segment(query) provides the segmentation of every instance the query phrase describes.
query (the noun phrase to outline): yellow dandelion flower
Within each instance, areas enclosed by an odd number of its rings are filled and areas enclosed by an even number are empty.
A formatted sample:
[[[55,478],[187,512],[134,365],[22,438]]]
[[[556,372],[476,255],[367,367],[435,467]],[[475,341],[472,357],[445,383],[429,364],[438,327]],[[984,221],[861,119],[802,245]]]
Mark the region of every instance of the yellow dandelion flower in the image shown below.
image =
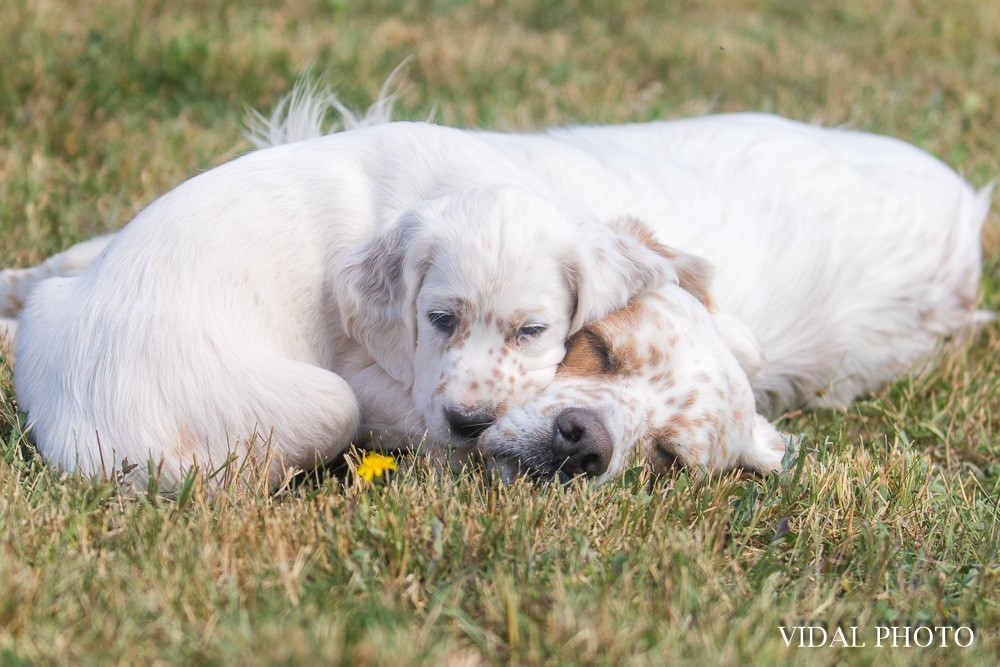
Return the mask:
[[[356,474],[367,482],[371,482],[376,477],[382,476],[387,471],[398,469],[394,457],[371,452],[366,452],[363,456],[356,470]]]

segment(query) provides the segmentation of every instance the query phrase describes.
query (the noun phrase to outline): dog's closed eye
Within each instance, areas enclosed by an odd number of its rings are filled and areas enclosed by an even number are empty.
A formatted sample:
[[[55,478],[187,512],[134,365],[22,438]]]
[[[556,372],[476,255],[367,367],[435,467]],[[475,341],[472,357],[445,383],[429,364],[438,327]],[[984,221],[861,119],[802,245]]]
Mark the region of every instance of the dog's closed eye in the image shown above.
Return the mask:
[[[657,441],[649,450],[649,461],[654,470],[658,472],[663,472],[670,469],[679,468],[683,467],[683,463],[674,451],[672,447],[665,443]]]
[[[522,345],[528,343],[542,335],[547,329],[546,325],[536,324],[523,325],[517,330],[516,339],[517,343]]]
[[[611,351],[610,347],[602,337],[590,329],[584,329],[571,337],[567,345],[567,351],[559,372],[567,375],[588,376],[606,375],[616,372],[618,366]]]

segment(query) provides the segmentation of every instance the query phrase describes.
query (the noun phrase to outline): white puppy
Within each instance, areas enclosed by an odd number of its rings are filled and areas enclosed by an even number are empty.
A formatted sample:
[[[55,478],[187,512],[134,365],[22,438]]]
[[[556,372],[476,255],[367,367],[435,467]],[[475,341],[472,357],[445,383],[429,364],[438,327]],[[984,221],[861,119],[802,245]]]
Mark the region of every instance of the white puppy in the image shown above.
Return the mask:
[[[152,462],[165,489],[174,485],[194,462],[214,471],[234,454],[277,484],[288,467],[308,468],[342,451],[362,430],[392,427],[408,435],[428,430],[432,442],[474,437],[504,409],[530,397],[552,379],[568,335],[585,323],[625,305],[631,297],[677,279],[668,260],[590,214],[538,194],[502,156],[469,134],[429,125],[398,123],[258,151],[189,180],[142,211],[79,277],[46,279],[33,290],[21,316],[16,342],[15,388],[37,446],[45,459],[60,467],[99,476],[138,463],[130,478],[141,486]]]

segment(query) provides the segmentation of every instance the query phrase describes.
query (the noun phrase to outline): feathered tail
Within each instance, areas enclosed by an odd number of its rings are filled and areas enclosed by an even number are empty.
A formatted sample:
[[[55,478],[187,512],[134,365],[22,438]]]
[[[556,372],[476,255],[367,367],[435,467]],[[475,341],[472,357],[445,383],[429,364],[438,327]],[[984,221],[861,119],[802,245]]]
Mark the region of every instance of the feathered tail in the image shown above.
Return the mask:
[[[281,99],[268,117],[255,110],[251,111],[246,122],[247,128],[244,136],[257,148],[265,148],[320,137],[332,133],[388,123],[393,120],[393,108],[399,93],[395,86],[396,76],[406,64],[406,60],[391,72],[382,87],[376,100],[367,110],[359,114],[344,105],[330,87],[319,83],[310,71],[299,79],[291,91]],[[339,116],[339,121],[329,121],[332,112]]]

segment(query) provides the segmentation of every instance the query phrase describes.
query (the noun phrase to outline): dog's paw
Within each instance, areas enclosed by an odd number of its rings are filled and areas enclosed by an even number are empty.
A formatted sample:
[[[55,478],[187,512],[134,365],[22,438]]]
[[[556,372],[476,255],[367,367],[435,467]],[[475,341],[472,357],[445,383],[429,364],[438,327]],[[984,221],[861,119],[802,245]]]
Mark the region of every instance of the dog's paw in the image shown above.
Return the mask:
[[[773,472],[778,472],[782,470],[782,463],[786,450],[786,439],[773,425],[760,415],[756,415],[754,419],[752,438],[749,448],[742,454],[740,463],[742,467],[749,468],[762,473]]]

